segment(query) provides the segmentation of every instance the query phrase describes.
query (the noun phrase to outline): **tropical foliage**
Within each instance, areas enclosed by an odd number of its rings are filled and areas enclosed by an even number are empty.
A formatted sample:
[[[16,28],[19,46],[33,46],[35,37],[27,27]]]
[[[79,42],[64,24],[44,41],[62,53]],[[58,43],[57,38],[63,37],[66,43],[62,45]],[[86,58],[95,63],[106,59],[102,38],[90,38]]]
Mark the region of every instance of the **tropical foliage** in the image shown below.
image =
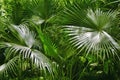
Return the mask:
[[[119,69],[120,63],[120,0],[1,0],[0,3],[0,80],[120,80],[119,73],[120,75],[120,67]]]

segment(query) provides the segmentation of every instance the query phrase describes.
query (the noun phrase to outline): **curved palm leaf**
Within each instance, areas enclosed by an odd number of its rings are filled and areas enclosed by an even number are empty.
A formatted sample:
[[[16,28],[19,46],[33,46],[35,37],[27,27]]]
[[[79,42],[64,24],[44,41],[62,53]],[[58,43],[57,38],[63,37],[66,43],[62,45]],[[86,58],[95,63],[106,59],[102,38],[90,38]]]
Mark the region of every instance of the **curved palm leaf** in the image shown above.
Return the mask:
[[[13,69],[13,72],[15,72],[13,68],[15,67],[13,66],[15,65],[11,64],[15,62],[11,62],[14,61],[11,59],[14,59],[14,57],[19,56],[19,58],[22,57],[24,59],[30,59],[33,64],[34,64],[41,69],[43,69],[45,72],[46,68],[51,74],[52,72],[52,66],[49,59],[43,54],[42,53],[40,49],[38,47],[41,45],[39,44],[36,45],[36,43],[35,34],[31,31],[28,29],[26,25],[21,25],[17,26],[13,25],[10,27],[9,28],[10,31],[8,36],[4,36],[8,38],[7,39],[9,38],[8,42],[6,39],[6,42],[0,42],[0,48],[5,48],[5,53],[4,53],[6,57],[6,62],[7,60],[8,62],[6,63],[11,65],[11,69]],[[10,69],[9,67],[8,69],[6,64],[4,65],[5,64],[1,65],[1,70],[5,65],[5,71],[9,71]],[[34,48],[35,45],[38,48]],[[12,60],[13,61],[9,61],[10,60]]]
[[[70,11],[74,14],[77,15],[74,17],[76,18],[76,19],[80,21],[79,23],[77,20],[77,22],[79,26],[66,26],[65,29],[68,34],[69,38],[70,36],[69,42],[75,47],[80,51],[78,52],[84,51],[84,52],[86,56],[91,53],[102,59],[103,61],[107,58],[115,58],[116,55],[119,59],[119,56],[118,51],[120,50],[120,46],[119,45],[112,37],[112,36],[107,33],[107,29],[110,29],[111,26],[112,28],[114,24],[113,23],[116,17],[116,13],[114,12],[102,12],[102,11],[98,9],[99,10],[94,11],[90,9],[88,9],[83,16],[81,14],[79,19],[77,19],[77,17],[76,16],[78,16],[79,16],[79,14],[78,14],[73,11],[74,12]],[[66,15],[67,17],[71,15],[70,20],[72,23],[72,19],[71,18],[73,17],[71,13],[68,14],[70,15]],[[75,25],[73,24],[75,23],[71,24],[71,25]]]
[[[2,45],[7,45],[4,47],[6,47],[10,48],[6,51],[5,55],[6,53],[6,58],[8,61],[10,57],[11,59],[11,55],[13,57],[17,55],[19,55],[23,57],[25,59],[26,58],[30,58],[33,63],[36,64],[37,67],[41,67],[39,68],[45,70],[46,67],[50,73],[51,72],[52,72],[51,66],[53,65],[50,64],[50,60],[44,55],[43,54],[43,53],[35,49],[31,49],[28,47],[24,47],[26,46],[19,45],[12,43],[2,43]]]
[[[19,57],[17,56],[11,59],[7,62],[1,65],[0,68],[0,77],[5,77],[3,76],[8,75],[8,73],[12,75],[12,76],[18,74],[16,72],[17,68],[17,64],[16,63]]]
[[[11,27],[10,28],[13,33],[13,29],[15,31],[14,35],[16,32],[16,35],[17,33],[16,38],[19,38],[17,39],[22,41],[20,42],[24,42],[26,45],[27,46],[30,48],[34,45],[35,41],[35,33],[29,30],[26,25],[22,25],[16,26],[14,25]]]

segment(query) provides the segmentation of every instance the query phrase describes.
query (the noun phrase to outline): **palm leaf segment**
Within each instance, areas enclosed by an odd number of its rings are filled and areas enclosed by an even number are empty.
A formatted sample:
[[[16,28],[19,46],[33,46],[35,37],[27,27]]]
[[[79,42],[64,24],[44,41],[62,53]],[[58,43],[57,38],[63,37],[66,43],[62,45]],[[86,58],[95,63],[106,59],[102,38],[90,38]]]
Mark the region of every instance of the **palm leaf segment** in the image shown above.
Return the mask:
[[[12,32],[14,31],[16,34],[15,35],[16,39],[17,37],[19,41],[20,39],[21,44],[23,41],[24,44],[30,48],[34,45],[35,41],[35,36],[34,32],[30,31],[27,27],[26,25],[22,25],[18,26],[12,25],[12,28],[9,28],[13,31]],[[13,34],[14,34],[14,33],[13,32]]]
[[[11,72],[15,72],[16,69],[14,68],[16,68],[18,63],[16,65],[16,61],[18,61],[20,57],[20,56],[24,58],[22,59],[27,59],[29,58],[33,64],[34,64],[41,69],[45,71],[46,71],[46,68],[51,74],[52,72],[50,60],[40,51],[40,49],[33,48],[34,45],[39,46],[37,47],[41,46],[38,44],[36,45],[36,43],[35,34],[28,29],[27,26],[23,25],[18,26],[12,25],[10,30],[12,35],[13,35],[17,42],[13,42],[11,39],[11,42],[1,42],[0,45],[1,48],[6,48],[5,52],[6,58],[6,60],[7,62],[0,66],[0,71],[1,71],[0,73],[2,74],[6,74],[10,72],[11,70]]]
[[[87,11],[83,10],[83,12],[80,12],[84,14],[82,15],[81,15],[73,11],[68,10],[68,13],[67,11],[65,12],[66,16],[64,17],[70,17],[68,21],[68,25],[73,25],[73,26],[65,26],[65,30],[68,34],[69,38],[69,42],[75,47],[76,47],[78,51],[79,49],[79,52],[84,51],[84,52],[86,56],[91,53],[97,56],[97,58],[101,58],[103,61],[107,58],[115,58],[116,55],[119,59],[118,51],[120,50],[120,46],[119,45],[107,32],[108,29],[110,29],[110,27],[113,27],[113,23],[115,19],[116,15],[115,12],[103,12],[99,9],[98,9],[95,11],[91,10],[93,9],[89,9]],[[74,22],[75,24],[76,22],[78,26],[74,26]],[[73,19],[76,20],[78,21],[73,21]],[[78,10],[77,6],[76,9]],[[80,11],[82,11],[81,8]]]

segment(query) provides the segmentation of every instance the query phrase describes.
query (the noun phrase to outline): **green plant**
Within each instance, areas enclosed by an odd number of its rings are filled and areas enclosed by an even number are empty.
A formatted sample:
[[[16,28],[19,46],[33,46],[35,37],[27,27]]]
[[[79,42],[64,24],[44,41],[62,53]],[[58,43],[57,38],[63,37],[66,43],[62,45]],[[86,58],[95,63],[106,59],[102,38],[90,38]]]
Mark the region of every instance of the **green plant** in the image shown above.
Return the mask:
[[[0,79],[9,80],[40,80],[119,80],[119,71],[120,73],[119,65],[119,61],[120,43],[120,21],[119,14],[120,16],[119,4],[120,0],[62,0],[1,0],[0,3]]]

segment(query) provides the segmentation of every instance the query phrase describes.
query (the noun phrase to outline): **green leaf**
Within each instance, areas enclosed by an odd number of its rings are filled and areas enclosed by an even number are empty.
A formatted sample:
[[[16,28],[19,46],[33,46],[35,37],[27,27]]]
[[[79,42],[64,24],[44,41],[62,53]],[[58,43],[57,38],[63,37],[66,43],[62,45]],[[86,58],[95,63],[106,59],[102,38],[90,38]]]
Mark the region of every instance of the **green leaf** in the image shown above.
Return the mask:
[[[102,11],[98,9],[99,10],[93,11],[92,9],[88,9],[85,13],[86,14],[80,15],[75,12],[77,11],[72,12],[68,14],[65,15],[68,16],[69,16],[71,21],[72,21],[71,19],[73,16],[73,14],[77,15],[73,17],[76,17],[72,20],[79,19],[80,22],[76,22],[80,25],[78,26],[71,26],[75,24],[73,23],[71,23],[71,25],[64,26],[64,29],[67,34],[67,35],[69,38],[69,42],[73,47],[79,51],[78,53],[84,52],[86,57],[90,54],[90,55],[92,54],[96,56],[96,58],[101,59],[102,61],[106,60],[104,59],[115,58],[115,55],[120,60],[118,51],[120,50],[120,45],[116,42],[112,36],[107,33],[107,29],[112,28],[110,27],[114,26],[113,22],[116,18],[116,12],[107,12],[107,13]],[[80,16],[80,18],[78,17],[76,16]],[[79,9],[78,7],[77,9]],[[80,10],[82,10],[81,8]],[[84,11],[82,12],[84,13]],[[86,13],[87,12],[87,15]],[[69,18],[68,19],[69,21]]]
[[[107,74],[108,74],[110,67],[109,69],[110,60],[109,60],[105,62],[104,65],[103,71]]]
[[[57,50],[52,43],[49,37],[40,30],[42,29],[38,29],[36,26],[37,31],[39,35],[39,37],[41,41],[43,44],[44,49],[45,53],[46,54],[53,57],[57,57],[58,56],[57,51]]]

